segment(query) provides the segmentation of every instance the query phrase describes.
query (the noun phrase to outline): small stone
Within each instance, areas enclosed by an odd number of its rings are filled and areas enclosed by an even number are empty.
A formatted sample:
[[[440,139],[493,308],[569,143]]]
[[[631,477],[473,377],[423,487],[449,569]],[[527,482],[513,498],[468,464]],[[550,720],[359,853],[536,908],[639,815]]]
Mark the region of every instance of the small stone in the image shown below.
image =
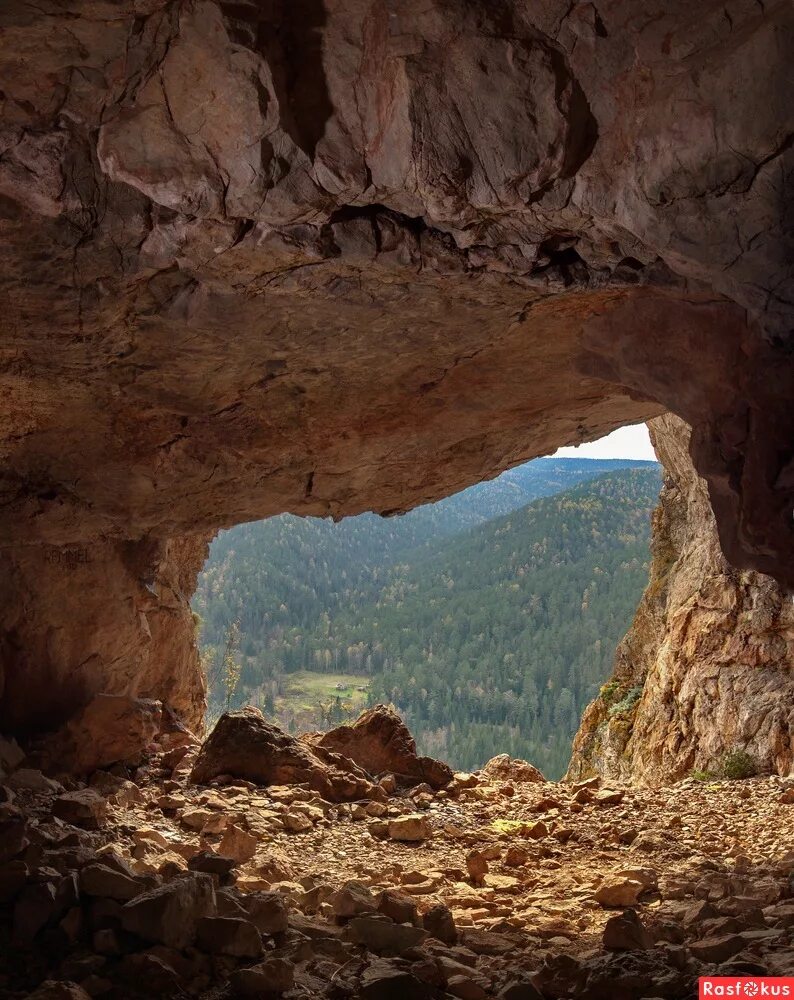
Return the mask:
[[[64,793],[56,798],[53,804],[53,814],[68,823],[88,829],[98,829],[103,825],[106,819],[108,807],[107,800],[91,789],[85,789]]]
[[[530,857],[530,853],[524,848],[517,846],[512,846],[507,849],[505,856],[505,864],[510,867],[520,867],[526,864]]]
[[[408,814],[394,819],[389,822],[388,832],[390,839],[407,842],[419,842],[429,839],[432,835],[432,830],[429,821],[423,814]]]
[[[263,954],[263,948],[260,933],[253,923],[244,919],[232,917],[215,917],[207,916],[199,919],[196,928],[196,939],[198,947],[212,954],[226,955],[241,958],[257,959]]]
[[[201,834],[203,837],[219,835],[223,833],[227,827],[229,822],[228,817],[221,813],[214,812],[201,829]]]
[[[593,800],[596,805],[603,806],[608,806],[620,804],[623,800],[626,794],[621,790],[612,790],[604,789],[596,793]]]
[[[605,907],[626,907],[636,905],[640,896],[645,890],[643,883],[635,879],[629,878],[611,878],[597,889],[595,896],[596,902]]]
[[[288,832],[297,833],[301,833],[313,829],[313,824],[308,817],[300,813],[284,813],[281,818],[284,827]]]
[[[240,864],[250,861],[255,856],[258,842],[256,837],[252,834],[235,825],[228,825],[218,848],[218,854],[231,858]]]
[[[190,829],[201,831],[209,821],[213,818],[214,814],[211,810],[203,808],[193,808],[184,810],[180,818],[181,823]]]
[[[422,922],[423,926],[429,935],[446,944],[452,945],[456,943],[458,937],[456,925],[451,911],[446,905],[439,903],[432,907],[423,915]]]
[[[259,998],[265,996],[282,994],[290,990],[294,983],[294,973],[293,966],[283,958],[270,958],[258,965],[245,969],[240,969],[233,973],[229,980],[232,991],[236,996],[244,998]]]
[[[478,886],[482,885],[489,870],[488,862],[481,850],[471,850],[466,857],[466,867],[471,881],[473,885]]]
[[[212,851],[200,851],[189,859],[187,864],[188,870],[206,873],[217,876],[222,884],[227,881],[237,863],[234,859],[223,856]]]
[[[605,949],[612,951],[628,951],[649,950],[653,945],[653,938],[634,910],[626,910],[623,914],[612,916],[607,922],[604,929],[603,942]]]
[[[525,979],[508,984],[498,995],[498,1000],[544,1000],[542,993],[539,990],[530,980]]]

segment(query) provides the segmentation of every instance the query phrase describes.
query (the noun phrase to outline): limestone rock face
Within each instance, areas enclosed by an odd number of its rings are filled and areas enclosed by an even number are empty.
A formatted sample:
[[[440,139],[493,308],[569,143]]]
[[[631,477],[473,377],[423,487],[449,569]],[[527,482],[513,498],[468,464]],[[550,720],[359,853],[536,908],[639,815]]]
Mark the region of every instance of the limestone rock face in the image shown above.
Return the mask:
[[[135,764],[140,762],[141,756],[161,730],[162,708],[159,702],[149,699],[130,698],[126,696],[99,694],[47,741],[45,752],[52,766],[78,774],[85,774],[118,762]]]
[[[425,782],[438,790],[446,785],[453,779],[453,772],[446,764],[428,757],[417,757],[415,740],[405,724],[396,712],[383,705],[379,705],[366,711],[351,725],[344,725],[316,737],[316,745],[330,751],[347,757],[372,775],[392,773],[401,784],[410,786]]]
[[[538,455],[671,410],[690,422],[694,463],[708,481],[722,547],[732,563],[794,584],[794,389],[790,183],[794,150],[789,75],[794,12],[789,3],[734,0],[614,0],[607,5],[558,1],[425,0],[394,5],[355,0],[255,3],[75,0],[33,8],[23,0],[5,0],[0,11],[0,297],[0,539],[2,574],[0,727],[16,731],[54,726],[100,692],[159,698],[195,725],[202,697],[186,601],[192,585],[175,550],[230,524],[283,512],[340,516],[371,509],[387,515],[435,499]]]
[[[160,543],[95,542],[65,549],[33,546],[0,552],[0,730],[22,733],[55,728],[84,710],[99,694],[154,699],[173,709],[188,726],[199,733],[203,725],[205,688],[195,644],[195,627],[188,601],[207,551],[205,538],[188,537]],[[92,731],[98,743],[125,738],[114,732],[118,723],[94,703]],[[79,742],[90,756],[99,750],[82,738]]]
[[[594,774],[649,783],[684,777],[693,769],[720,772],[726,754],[745,750],[760,768],[788,774],[794,765],[794,607],[790,596],[769,576],[732,569],[721,553],[705,483],[696,474],[688,454],[689,429],[680,419],[667,415],[650,423],[653,441],[668,474],[653,519],[651,579],[630,630],[618,648],[613,677],[586,711],[575,741],[569,777],[577,779]]]

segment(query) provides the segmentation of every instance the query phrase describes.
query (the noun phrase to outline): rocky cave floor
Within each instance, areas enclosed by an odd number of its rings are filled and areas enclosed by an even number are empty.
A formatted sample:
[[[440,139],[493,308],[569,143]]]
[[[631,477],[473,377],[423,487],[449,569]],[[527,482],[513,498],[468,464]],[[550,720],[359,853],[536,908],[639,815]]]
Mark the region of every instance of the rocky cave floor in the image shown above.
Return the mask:
[[[543,782],[530,766],[501,757],[474,775],[459,775],[437,792],[425,784],[399,792],[388,775],[363,802],[326,802],[306,785],[260,786],[226,776],[202,787],[189,780],[196,749],[181,735],[168,734],[152,747],[140,766],[95,771],[88,781],[47,778],[6,743],[0,794],[0,997],[83,1000],[87,997],[336,997],[534,1000],[583,996],[596,998],[695,997],[698,975],[794,975],[794,780],[773,777],[714,782],[686,781],[661,789],[607,787],[597,779],[577,784]]]

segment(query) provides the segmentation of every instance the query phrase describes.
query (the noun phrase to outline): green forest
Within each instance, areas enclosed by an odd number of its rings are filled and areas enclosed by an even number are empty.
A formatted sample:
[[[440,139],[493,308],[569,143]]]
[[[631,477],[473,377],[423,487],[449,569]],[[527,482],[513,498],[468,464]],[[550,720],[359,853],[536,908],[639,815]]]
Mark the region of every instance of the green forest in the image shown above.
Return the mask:
[[[628,626],[648,575],[650,517],[662,480],[657,464],[575,459],[541,459],[441,502],[392,520],[365,515],[339,523],[286,515],[224,531],[214,542],[194,602],[210,684],[210,713],[216,715],[228,704],[255,703],[291,731],[335,724],[378,700],[394,704],[414,732],[422,752],[445,758],[456,768],[472,770],[500,751],[529,759],[552,778],[564,773],[578,719],[610,672],[615,647]]]

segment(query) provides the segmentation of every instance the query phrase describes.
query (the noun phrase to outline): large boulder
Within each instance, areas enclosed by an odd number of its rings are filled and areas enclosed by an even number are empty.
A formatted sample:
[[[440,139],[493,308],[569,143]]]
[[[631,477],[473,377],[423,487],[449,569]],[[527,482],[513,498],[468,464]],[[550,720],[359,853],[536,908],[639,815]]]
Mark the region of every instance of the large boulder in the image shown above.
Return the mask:
[[[344,801],[366,798],[373,787],[368,775],[351,761],[325,750],[315,751],[310,745],[287,734],[267,722],[257,708],[247,707],[237,711],[224,713],[201,749],[191,773],[191,782],[205,783],[220,775],[229,775],[265,785],[307,784],[328,801]]]
[[[444,787],[452,780],[453,773],[447,765],[431,758],[418,756],[415,740],[398,714],[385,705],[378,705],[366,711],[351,725],[343,725],[326,733],[311,738],[315,745],[348,758],[371,774],[393,773],[400,783],[407,786],[426,783],[437,789]]]

